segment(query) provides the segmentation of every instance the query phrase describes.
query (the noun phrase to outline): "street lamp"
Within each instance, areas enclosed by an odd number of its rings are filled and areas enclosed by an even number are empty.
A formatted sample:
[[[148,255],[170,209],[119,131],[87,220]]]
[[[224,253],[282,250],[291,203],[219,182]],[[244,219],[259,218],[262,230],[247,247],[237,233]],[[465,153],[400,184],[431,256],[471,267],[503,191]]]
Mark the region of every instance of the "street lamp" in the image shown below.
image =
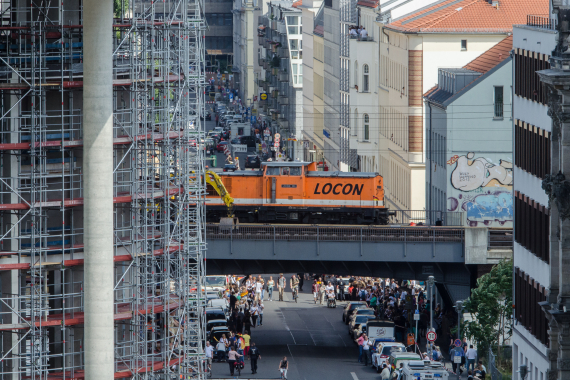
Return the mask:
[[[520,374],[521,380],[525,380],[526,377],[528,373],[528,369],[526,364],[525,366],[524,364],[519,366],[519,371],[518,371]]]

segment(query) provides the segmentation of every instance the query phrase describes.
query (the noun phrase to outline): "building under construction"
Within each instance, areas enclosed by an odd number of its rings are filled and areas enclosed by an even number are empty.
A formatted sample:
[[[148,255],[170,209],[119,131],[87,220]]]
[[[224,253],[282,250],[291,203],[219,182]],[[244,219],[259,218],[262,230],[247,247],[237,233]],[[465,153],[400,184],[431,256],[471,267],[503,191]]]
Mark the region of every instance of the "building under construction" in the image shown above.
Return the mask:
[[[203,130],[200,120],[204,102],[204,38],[203,0],[123,0],[123,9],[115,9],[99,37],[88,39],[87,24],[101,28],[99,21],[87,18],[104,3],[111,5],[111,0],[0,0],[0,254],[0,379],[71,379],[94,378],[86,367],[98,365],[92,353],[109,356],[114,378],[182,379],[202,378],[204,313],[201,309],[204,267],[204,213],[203,152],[199,148]],[[91,90],[101,83],[109,83],[112,105],[112,148],[102,158],[88,152],[103,136],[86,137],[91,115],[101,114],[94,91],[87,100],[87,74],[91,73]],[[97,265],[88,266],[88,245],[104,240],[112,241],[110,249],[99,254],[112,261],[112,280],[108,300],[97,292]],[[110,336],[97,338],[109,347],[93,345],[93,326],[107,318],[96,314],[98,302],[112,304]],[[109,75],[93,79],[91,68],[100,64],[88,61],[99,57],[87,54],[87,42],[108,44],[111,57],[102,50],[100,60],[109,64]],[[99,188],[112,192],[111,222],[97,227]],[[97,160],[105,160],[113,181],[97,177]],[[111,378],[103,362],[97,379]]]

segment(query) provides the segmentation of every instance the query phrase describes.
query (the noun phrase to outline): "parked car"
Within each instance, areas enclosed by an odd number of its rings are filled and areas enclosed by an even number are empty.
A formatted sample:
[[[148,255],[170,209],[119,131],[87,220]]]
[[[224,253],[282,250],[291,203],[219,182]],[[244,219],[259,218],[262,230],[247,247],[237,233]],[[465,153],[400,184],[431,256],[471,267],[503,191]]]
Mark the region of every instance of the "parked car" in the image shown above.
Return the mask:
[[[210,341],[211,345],[215,347],[224,334],[227,338],[229,335],[230,331],[226,328],[227,329],[216,329],[215,331],[211,332],[208,340]]]
[[[227,315],[229,312],[229,303],[226,299],[220,298],[216,298],[218,299],[212,299],[208,301],[208,306],[211,307],[221,307]]]
[[[222,308],[218,307],[207,307],[205,311],[206,318],[206,322],[216,319],[226,319],[226,315]]]
[[[259,156],[255,155],[250,155],[246,157],[245,168],[260,168],[261,164],[261,160],[260,160]]]
[[[223,152],[228,143],[227,141],[221,141],[217,144],[216,148],[218,152]]]
[[[419,354],[414,353],[410,352],[392,352],[388,359],[388,365],[391,371],[400,367],[400,362],[405,364],[409,362],[409,361],[422,360]]]
[[[349,302],[343,311],[342,320],[346,324],[348,324],[350,315],[355,311],[357,307],[360,307],[367,306],[365,302],[361,301],[357,301],[355,302]]]
[[[405,345],[401,343],[397,342],[377,342],[375,346],[375,353],[372,354],[372,366],[376,368],[377,372],[381,372],[383,364],[386,363],[390,355],[395,352],[405,352],[406,350]]]
[[[225,172],[235,172],[237,169],[236,165],[234,164],[225,164],[223,170]]]
[[[240,143],[244,145],[247,145],[247,147],[256,147],[256,140],[255,136],[241,136],[240,139]]]
[[[227,321],[224,319],[214,319],[216,320],[211,320],[207,322],[206,329],[206,331],[212,331],[210,330],[214,327],[224,326],[227,326]]]
[[[373,315],[359,315],[350,322],[348,326],[348,331],[349,335],[351,335],[352,339],[357,339],[358,337],[359,336],[355,336],[356,332],[355,330],[357,330],[362,324],[366,324],[366,323],[369,319],[373,319],[376,317]]]
[[[370,308],[368,308],[365,304],[364,307],[358,307],[352,314],[349,318],[349,324],[356,316],[361,315],[370,315],[374,316],[376,314],[375,313],[374,309]]]

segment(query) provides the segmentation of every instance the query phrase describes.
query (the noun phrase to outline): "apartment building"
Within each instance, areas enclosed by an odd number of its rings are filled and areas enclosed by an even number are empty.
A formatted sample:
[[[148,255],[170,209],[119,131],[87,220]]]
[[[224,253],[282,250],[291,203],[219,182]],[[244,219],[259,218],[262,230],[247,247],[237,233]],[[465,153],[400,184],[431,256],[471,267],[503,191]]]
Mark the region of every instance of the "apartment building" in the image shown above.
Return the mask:
[[[514,269],[515,299],[513,337],[513,375],[518,377],[519,366],[526,365],[529,372],[526,380],[540,380],[552,378],[547,374],[553,364],[556,369],[556,355],[552,363],[548,352],[556,353],[556,347],[551,347],[548,334],[549,324],[545,314],[538,303],[546,300],[555,304],[559,286],[557,262],[558,240],[558,228],[557,213],[550,209],[548,195],[542,187],[543,181],[549,174],[558,172],[560,167],[556,155],[559,142],[552,133],[553,123],[548,113],[547,88],[542,84],[536,71],[549,69],[551,56],[558,38],[554,22],[547,17],[529,16],[527,23],[513,27],[513,64],[514,80],[513,103],[514,151],[514,210],[515,214]],[[551,326],[554,334],[553,340],[557,341],[555,327]]]
[[[303,160],[308,161],[323,162],[324,156],[322,135],[323,95],[323,69],[324,54],[323,35],[324,5],[323,1],[304,0],[299,7],[302,11],[302,24],[305,25],[302,36],[303,46],[303,71],[304,75],[303,90],[303,130],[302,134],[303,150]],[[318,147],[316,139],[318,139]]]
[[[239,89],[239,96],[248,107],[253,101],[253,97],[257,94],[257,90],[255,80],[255,74],[257,63],[257,52],[259,48],[257,34],[257,26],[258,18],[261,13],[261,9],[258,4],[257,0],[235,0],[233,10],[234,22],[233,26],[234,62],[232,69],[235,76],[234,81]]]
[[[511,95],[512,83],[512,34],[466,65],[461,68],[439,68],[438,84],[424,94],[426,129],[426,209],[436,211],[429,216],[445,225],[454,225],[498,227],[512,227],[513,211],[512,107]]]
[[[232,33],[234,28],[234,18],[232,12],[234,6],[234,2],[230,0],[204,0],[205,17],[208,27],[205,32],[206,61],[208,66],[212,70],[220,68],[223,70],[233,62],[233,54],[234,50]]]
[[[446,0],[424,8],[383,26],[380,36],[378,75],[378,125],[380,154],[377,171],[384,176],[386,198],[392,208],[420,210],[425,208],[425,154],[426,150],[425,123],[423,112],[423,92],[437,84],[438,69],[442,67],[460,68],[494,46],[512,32],[512,25],[526,22],[527,14],[548,14],[548,1],[490,0]]]
[[[263,115],[271,119],[272,133],[279,133],[281,138],[280,150],[285,153],[288,158],[294,159],[303,157],[302,133],[303,127],[303,106],[302,91],[303,85],[302,44],[302,12],[298,7],[302,2],[294,3],[290,1],[276,1],[268,4],[268,10],[266,14],[259,17],[259,42],[262,47],[259,53],[259,63],[263,70],[258,80],[258,85],[260,100],[258,104]]]

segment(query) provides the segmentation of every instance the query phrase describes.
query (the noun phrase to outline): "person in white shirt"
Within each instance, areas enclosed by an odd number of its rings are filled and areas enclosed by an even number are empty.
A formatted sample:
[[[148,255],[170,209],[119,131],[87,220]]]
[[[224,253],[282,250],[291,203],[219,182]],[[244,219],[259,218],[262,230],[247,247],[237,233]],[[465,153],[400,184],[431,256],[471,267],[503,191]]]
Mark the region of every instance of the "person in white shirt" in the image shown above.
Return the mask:
[[[206,342],[205,352],[207,360],[208,371],[209,370],[211,369],[211,365],[213,360],[213,356],[214,348],[215,347],[211,346],[209,341]]]
[[[381,376],[382,380],[389,380],[390,376],[390,371],[385,363],[384,365],[383,363],[383,369],[381,373]]]
[[[258,300],[262,298],[262,294],[263,284],[262,282],[258,280],[255,284],[255,298]]]
[[[366,40],[368,36],[368,34],[367,30],[363,27],[360,34],[361,35],[361,39]]]
[[[357,37],[358,35],[357,30],[355,28],[351,28],[349,33],[351,37]]]
[[[473,345],[470,345],[470,347],[467,351],[466,354],[467,364],[467,368],[468,372],[472,367],[473,374],[475,371],[475,365],[477,357],[477,352],[473,347]]]

